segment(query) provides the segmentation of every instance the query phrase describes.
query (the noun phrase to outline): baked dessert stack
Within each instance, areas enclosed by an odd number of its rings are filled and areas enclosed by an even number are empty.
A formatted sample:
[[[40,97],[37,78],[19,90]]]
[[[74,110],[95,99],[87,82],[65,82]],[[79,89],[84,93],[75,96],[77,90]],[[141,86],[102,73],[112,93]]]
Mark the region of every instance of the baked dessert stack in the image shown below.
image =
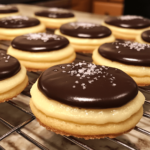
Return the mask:
[[[138,123],[143,114],[143,106],[145,98],[142,93],[138,91],[138,87],[132,78],[122,71],[118,69],[113,68],[104,66],[95,65],[91,63],[79,62],[80,63],[63,64],[51,67],[44,72],[33,86],[31,90],[31,97],[30,106],[32,111],[41,125],[42,125],[48,129],[62,135],[79,137],[80,138],[91,139],[108,137],[112,138],[129,131]]]
[[[26,71],[25,67],[22,66],[17,59],[9,55],[7,55],[5,51],[1,50],[0,51],[0,102],[4,102],[9,100],[21,93],[28,84],[28,78],[26,74]]]
[[[49,9],[36,12],[35,13],[35,17],[39,19],[41,22],[45,24],[46,28],[55,29],[61,28],[60,27],[61,25],[69,22],[76,22],[77,20],[74,14],[70,11],[65,9],[59,8],[49,8]]]
[[[127,73],[129,75],[134,79],[137,84],[141,86],[150,85],[150,59],[149,55],[150,49],[150,45],[148,44],[143,44],[135,42],[120,40],[117,41],[113,43],[106,43],[102,45],[97,49],[93,52],[93,56],[92,57],[95,64],[100,65],[104,65],[120,69]]]
[[[11,16],[19,15],[19,11],[17,7],[9,5],[0,5],[0,18]]]
[[[0,40],[12,40],[16,37],[24,34],[31,33],[43,32],[45,31],[45,27],[38,19],[31,17],[23,16],[19,16],[20,15],[16,16],[10,16],[2,18],[0,18]]]
[[[135,40],[137,35],[138,35],[142,32],[146,30],[150,29],[150,20],[146,18],[141,17],[143,16],[128,15],[124,15],[126,16],[114,17],[108,17],[103,23],[104,26],[106,26],[112,30],[113,34],[116,38],[117,39],[130,40],[134,41]]]
[[[70,63],[75,60],[76,55],[74,51],[74,49],[70,44],[68,40],[64,37],[59,35],[44,33],[30,33],[32,34],[28,34],[16,37],[12,42],[11,45],[8,49],[8,54],[9,54],[17,58],[21,63],[23,65],[30,71],[43,71],[52,66],[63,63]]]
[[[56,30],[55,33],[56,34],[64,36],[68,39],[74,48],[76,52],[92,53],[98,46],[107,42],[113,42],[115,41],[115,37],[112,34],[111,30],[108,28],[104,26],[99,25],[99,24],[84,22],[74,22],[70,23],[64,24],[59,28],[61,29]]]
[[[135,40],[137,42],[141,43],[150,44],[150,30],[147,30],[138,35],[137,36]]]

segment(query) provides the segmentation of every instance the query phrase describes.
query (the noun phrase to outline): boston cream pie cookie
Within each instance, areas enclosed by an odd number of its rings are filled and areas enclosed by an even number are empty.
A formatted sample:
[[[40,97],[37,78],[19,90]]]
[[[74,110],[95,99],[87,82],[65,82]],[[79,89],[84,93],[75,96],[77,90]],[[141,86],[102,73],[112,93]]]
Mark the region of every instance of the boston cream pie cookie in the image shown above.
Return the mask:
[[[68,10],[57,8],[49,8],[51,9],[41,11],[35,12],[35,17],[39,19],[39,20],[45,24],[46,28],[49,28],[56,29],[60,28],[61,25],[69,22],[75,22],[77,20],[74,14]]]
[[[3,40],[11,40],[15,38],[17,36],[29,33],[45,32],[43,31],[45,31],[45,27],[38,19],[30,17],[24,16],[8,16],[10,17],[1,18],[0,21],[0,39]]]
[[[114,42],[115,40],[114,36],[112,34],[111,30],[108,28],[104,26],[99,25],[99,24],[80,22],[76,22],[72,23],[68,23],[61,26],[60,29],[55,31],[56,34],[62,35],[69,39],[70,42],[75,49],[75,51],[80,52],[91,53],[96,48],[100,45],[107,42]]]
[[[110,17],[105,20],[103,24],[105,26],[109,27],[112,31],[114,35],[117,39],[130,40],[135,40],[136,36],[145,30],[149,29],[150,27],[150,20],[142,17],[140,16],[135,16],[125,15],[127,16],[114,17]]]
[[[6,54],[5,51],[1,50],[0,51],[0,102],[8,101],[9,100],[21,93],[27,85],[28,83],[28,78],[26,74],[26,69],[21,65],[20,65],[19,61],[15,58],[11,56]]]
[[[142,44],[135,42],[119,40],[117,42],[111,43],[107,43],[102,45],[97,49],[93,52],[93,60],[95,64],[104,65],[120,69],[127,73],[129,75],[135,80],[138,85],[150,85],[150,59],[149,55],[150,49],[150,45],[146,44]]]
[[[19,11],[17,7],[9,5],[0,5],[0,18],[7,17],[8,16],[19,15]]]
[[[143,32],[136,37],[135,41],[139,42],[140,43],[150,44],[150,30],[147,30]]]
[[[137,85],[132,78],[122,71],[118,69],[103,66],[95,65],[90,63],[82,62],[74,63],[54,66],[48,69],[44,72],[33,86],[31,90],[31,97],[30,106],[32,111],[41,125],[42,125],[48,129],[60,134],[68,136],[73,136],[81,138],[89,139],[109,137],[111,138],[127,132],[131,130],[139,121],[143,114],[143,106],[145,98],[142,93],[138,91]]]
[[[65,63],[69,63],[75,60],[76,55],[73,48],[69,43],[69,42],[66,38],[59,35],[43,33],[31,33],[33,34],[29,34],[16,37],[12,42],[10,47],[8,49],[8,54],[9,54],[17,58],[27,69],[27,70],[36,71],[41,71],[45,70],[50,67],[58,64]]]

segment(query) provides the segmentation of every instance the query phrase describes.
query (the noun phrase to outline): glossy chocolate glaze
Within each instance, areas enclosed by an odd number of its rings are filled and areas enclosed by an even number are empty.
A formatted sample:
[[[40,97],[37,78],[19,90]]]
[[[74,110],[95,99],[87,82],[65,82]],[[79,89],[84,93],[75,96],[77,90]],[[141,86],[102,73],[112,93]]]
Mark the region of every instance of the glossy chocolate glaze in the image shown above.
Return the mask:
[[[0,5],[0,13],[2,14],[9,13],[13,13],[18,12],[18,11],[17,7],[8,5]]]
[[[103,66],[95,65],[90,63],[80,62],[78,63],[66,64],[54,66],[46,70],[40,77],[38,81],[38,88],[47,98],[52,99],[65,104],[78,107],[87,108],[110,108],[119,107],[127,103],[135,97],[138,93],[138,89],[136,84],[131,77],[122,71],[118,69]]]
[[[12,42],[11,44],[13,48],[25,51],[36,52],[40,52],[49,51],[58,50],[63,48],[67,46],[69,43],[68,39],[67,39],[64,37],[59,35],[44,33],[30,33],[32,34],[28,34],[16,37]]]
[[[105,20],[105,23],[110,25],[123,28],[136,29],[140,29],[145,28],[150,26],[150,20],[142,17],[140,16],[132,16],[126,15],[128,16],[114,17],[110,17]]]
[[[141,38],[146,42],[150,43],[150,30],[148,30],[144,31],[141,35]]]
[[[0,21],[0,28],[22,28],[36,26],[40,24],[40,21],[38,19],[30,17],[24,16],[8,16],[10,17],[1,18]]]
[[[71,22],[73,23],[69,23],[63,24],[60,28],[60,32],[63,34],[74,37],[83,38],[102,38],[107,37],[111,35],[111,30],[108,28],[107,27],[92,23],[80,22]]]
[[[146,44],[142,44],[135,42],[120,40],[116,41],[118,42],[110,43],[106,43],[100,46],[98,50],[99,54],[108,59],[126,64],[132,65],[145,66],[150,66],[150,59],[149,55],[150,51],[150,45]]]
[[[49,8],[51,9],[41,11],[35,12],[35,15],[38,16],[52,18],[69,18],[74,17],[74,14],[68,10],[57,8]]]
[[[7,55],[5,51],[1,50],[0,51],[0,80],[4,80],[5,79],[13,76],[19,72],[20,70],[20,65],[19,61],[15,58],[9,55]]]

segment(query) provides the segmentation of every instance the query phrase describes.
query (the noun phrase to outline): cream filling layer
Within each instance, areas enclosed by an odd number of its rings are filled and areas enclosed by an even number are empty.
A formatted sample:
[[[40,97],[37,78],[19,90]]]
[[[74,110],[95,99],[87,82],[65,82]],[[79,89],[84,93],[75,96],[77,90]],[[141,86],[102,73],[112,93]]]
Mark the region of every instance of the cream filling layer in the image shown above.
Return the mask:
[[[25,66],[26,68],[31,69],[40,69],[44,70],[52,66],[66,63],[72,63],[70,62],[74,61],[75,57],[76,57],[76,53],[74,52],[73,54],[68,57],[64,59],[52,62],[36,62],[26,61],[20,60],[21,64]]]
[[[115,37],[111,34],[110,36],[104,38],[94,39],[82,38],[72,37],[61,33],[59,29],[58,28],[55,32],[55,34],[61,35],[65,37],[73,44],[83,45],[90,46],[98,46],[104,43],[109,42],[114,42],[115,41]]]
[[[21,68],[19,72],[18,73],[11,77],[0,81],[0,94],[4,93],[12,89],[18,85],[25,80],[26,75],[26,71],[25,67],[21,65]]]
[[[75,136],[77,137],[89,139],[102,138],[108,137],[113,138],[127,132],[133,128],[135,127],[135,126],[141,118],[143,114],[143,107],[141,107],[139,111],[126,120],[118,123],[99,124],[84,124],[71,122],[62,120],[47,116],[37,109],[33,103],[32,98],[30,101],[30,106],[32,111],[40,123],[41,124],[49,130],[51,130],[59,134],[64,134],[70,136]]]
[[[15,57],[20,60],[28,61],[37,62],[41,61],[42,62],[49,62],[58,61],[66,58],[74,54],[74,50],[72,46],[69,44],[68,46],[59,50],[57,50],[46,52],[30,52],[16,49],[11,46],[8,49],[7,53]]]
[[[110,60],[101,56],[98,52],[98,49],[95,49],[93,53],[93,56],[92,56],[94,63],[96,63],[98,65],[103,65],[111,67],[117,68],[121,70],[122,70],[128,74],[132,76],[143,77],[150,77],[150,67],[145,66],[141,66],[129,65],[125,64],[115,61]]]
[[[117,108],[101,109],[87,109],[75,107],[70,106],[56,101],[51,99],[48,99],[42,92],[41,93],[37,87],[37,82],[36,82],[31,89],[31,94],[33,103],[38,110],[39,110],[47,116],[71,122],[73,122],[81,124],[97,124],[116,123],[121,122],[129,118],[134,114],[139,111],[139,110],[144,103],[145,98],[141,92],[138,92],[137,96],[132,100],[123,106]],[[59,95],[59,90],[58,93]]]
[[[18,12],[14,12],[16,13],[6,13],[4,14],[0,13],[0,18],[6,17],[9,16],[13,16],[20,15],[20,13]]]
[[[132,35],[136,36],[142,32],[146,30],[150,29],[150,27],[145,28],[141,29],[128,29],[114,26],[107,24],[104,22],[101,24],[111,29],[112,31],[113,33],[114,31],[114,35],[116,31],[117,32],[130,36],[134,36]]]

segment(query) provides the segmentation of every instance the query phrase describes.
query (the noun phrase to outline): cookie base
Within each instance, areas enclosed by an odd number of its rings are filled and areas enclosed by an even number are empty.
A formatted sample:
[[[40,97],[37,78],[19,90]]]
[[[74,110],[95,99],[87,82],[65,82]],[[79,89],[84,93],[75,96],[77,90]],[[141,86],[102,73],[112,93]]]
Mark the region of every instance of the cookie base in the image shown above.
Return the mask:
[[[52,62],[33,62],[22,60],[20,60],[20,63],[29,71],[37,72],[38,71],[44,71],[50,67],[60,64],[70,63],[74,61],[76,57],[76,53],[74,52],[72,55],[64,59]]]
[[[128,119],[122,122],[120,122],[121,127],[124,131],[122,132],[106,134],[101,134],[100,131],[96,130],[99,128],[103,128],[101,129],[102,131],[104,127],[109,125],[109,129],[117,124],[113,123],[109,123],[112,125],[107,124],[101,125],[81,124],[77,124],[72,122],[68,122],[63,120],[61,120],[47,116],[37,109],[33,103],[31,98],[30,102],[30,106],[32,111],[36,117],[39,123],[47,129],[54,132],[58,134],[69,136],[73,136],[78,138],[91,139],[98,139],[107,137],[112,138],[123,134],[128,132],[133,129],[136,124],[139,121],[143,114],[143,110],[142,106],[141,109],[136,113]],[[127,130],[125,130],[122,127],[126,126],[127,125],[129,126]],[[98,128],[94,131],[91,131],[92,128]],[[83,128],[84,130],[84,131],[82,130]],[[107,130],[108,128],[106,129],[105,130]],[[88,132],[90,133],[85,133]],[[113,130],[112,132],[114,132]],[[133,123],[130,123],[131,122]],[[117,129],[117,126],[116,127]]]
[[[11,100],[13,98],[20,94],[27,86],[28,84],[28,77],[26,76],[22,83],[17,86],[14,88],[4,93],[0,94],[0,103]]]

